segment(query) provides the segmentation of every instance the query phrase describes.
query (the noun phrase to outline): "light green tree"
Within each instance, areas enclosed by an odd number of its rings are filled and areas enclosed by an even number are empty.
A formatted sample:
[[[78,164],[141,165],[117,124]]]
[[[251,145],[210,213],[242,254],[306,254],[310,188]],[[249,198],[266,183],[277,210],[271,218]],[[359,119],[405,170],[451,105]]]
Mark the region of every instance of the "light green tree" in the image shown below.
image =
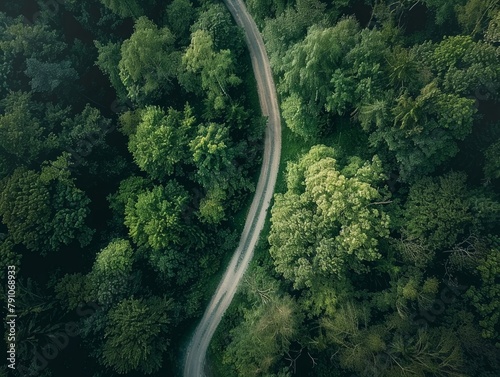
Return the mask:
[[[313,285],[314,281],[323,278],[329,279],[343,276],[348,269],[358,273],[368,270],[364,262],[377,260],[381,255],[377,247],[379,240],[389,235],[389,217],[383,210],[382,205],[386,200],[381,189],[377,188],[384,178],[380,160],[375,156],[372,162],[364,162],[356,158],[343,170],[338,166],[333,149],[321,145],[313,147],[298,163],[289,164],[287,179],[287,193],[276,195],[271,218],[270,249],[277,271],[293,282],[296,288]]]
[[[125,213],[125,224],[129,230],[129,234],[134,241],[140,246],[145,246],[156,250],[165,249],[173,245],[179,245],[183,240],[182,234],[185,229],[182,219],[183,210],[189,198],[188,193],[180,184],[175,181],[170,181],[164,186],[157,186],[152,189],[139,194],[136,200],[127,202]]]
[[[138,166],[152,177],[158,179],[163,179],[168,176],[172,175],[178,163],[187,161],[189,152],[188,145],[191,131],[196,121],[190,106],[186,105],[183,112],[169,108],[167,112],[158,107],[146,107],[141,113],[141,120],[134,134],[130,135],[129,148]]]
[[[245,312],[245,321],[231,331],[232,340],[224,355],[224,362],[233,364],[238,371],[239,376],[245,377],[266,375],[271,372],[273,367],[289,350],[292,341],[299,336],[301,323],[303,318],[295,301],[287,295],[283,297],[274,297],[268,302]]]
[[[121,46],[121,59],[118,65],[120,78],[127,90],[130,99],[140,102],[148,98],[154,98],[161,93],[165,93],[171,86],[173,81],[177,74],[177,70],[180,62],[180,53],[174,49],[174,45],[175,37],[167,27],[159,28],[150,20],[145,17],[140,17],[136,22],[134,28],[134,32],[131,37],[123,42]]]
[[[226,106],[226,102],[229,97],[228,89],[241,83],[241,79],[236,76],[234,60],[231,51],[227,49],[218,51],[214,50],[214,42],[208,31],[202,30],[196,30],[191,37],[191,43],[183,56],[182,61],[187,71],[193,73],[200,75],[202,88],[207,92],[207,96],[210,106],[217,110],[221,110]]]

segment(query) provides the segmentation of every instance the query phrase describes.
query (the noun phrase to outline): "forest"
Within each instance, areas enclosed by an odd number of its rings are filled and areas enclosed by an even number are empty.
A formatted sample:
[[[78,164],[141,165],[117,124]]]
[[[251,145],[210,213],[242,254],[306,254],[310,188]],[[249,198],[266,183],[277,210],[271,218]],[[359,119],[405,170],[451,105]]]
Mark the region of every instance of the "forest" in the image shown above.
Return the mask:
[[[207,377],[397,377],[404,376],[497,377],[500,372],[500,4],[499,0],[244,0],[262,34],[271,63],[280,101],[283,129],[282,157],[275,195],[253,261],[209,348]],[[243,35],[221,0],[7,0],[0,2],[0,293],[6,298],[10,266],[16,267],[16,371],[1,363],[0,376],[181,376],[184,350],[239,240],[261,166],[266,119],[261,114],[252,67]]]

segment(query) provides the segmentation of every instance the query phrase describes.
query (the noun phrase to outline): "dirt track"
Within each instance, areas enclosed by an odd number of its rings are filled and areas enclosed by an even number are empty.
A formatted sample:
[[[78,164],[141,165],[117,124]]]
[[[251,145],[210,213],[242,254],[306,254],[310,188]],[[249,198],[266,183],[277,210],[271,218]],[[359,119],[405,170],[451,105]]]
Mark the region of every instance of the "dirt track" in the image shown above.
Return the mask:
[[[260,103],[263,115],[268,117],[262,166],[256,190],[238,246],[190,342],[187,351],[184,368],[184,377],[203,377],[206,352],[211,339],[224,313],[231,303],[240,281],[251,259],[265,221],[266,215],[273,193],[279,167],[281,147],[281,128],[279,108],[275,87],[268,58],[263,41],[254,21],[248,12],[242,0],[223,0],[239,26],[243,28],[257,84]]]

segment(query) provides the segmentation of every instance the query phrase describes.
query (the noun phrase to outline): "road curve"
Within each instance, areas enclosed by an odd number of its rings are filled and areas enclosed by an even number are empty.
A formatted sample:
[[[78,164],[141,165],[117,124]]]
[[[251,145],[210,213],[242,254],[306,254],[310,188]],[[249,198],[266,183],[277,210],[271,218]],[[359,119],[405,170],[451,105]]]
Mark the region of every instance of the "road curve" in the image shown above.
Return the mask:
[[[257,84],[258,92],[262,114],[268,117],[262,166],[256,190],[238,246],[191,340],[187,350],[184,368],[184,377],[204,377],[205,356],[210,341],[226,310],[232,301],[238,285],[251,259],[265,221],[267,211],[273,194],[279,167],[281,148],[281,123],[277,96],[269,62],[262,38],[253,19],[248,12],[242,0],[223,0],[238,25],[243,28]]]

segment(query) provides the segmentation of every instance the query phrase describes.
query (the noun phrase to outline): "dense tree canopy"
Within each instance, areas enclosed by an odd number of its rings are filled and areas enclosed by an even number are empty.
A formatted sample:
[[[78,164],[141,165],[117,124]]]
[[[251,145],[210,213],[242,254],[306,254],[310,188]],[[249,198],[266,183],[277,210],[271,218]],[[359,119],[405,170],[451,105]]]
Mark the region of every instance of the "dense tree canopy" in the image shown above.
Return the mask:
[[[363,261],[372,261],[382,257],[376,248],[380,239],[388,236],[389,218],[378,203],[387,199],[377,187],[383,178],[382,167],[378,158],[374,157],[373,161],[364,163],[356,157],[343,170],[338,167],[334,150],[323,146],[316,146],[296,164],[289,165],[287,181],[289,190],[283,195],[277,195],[271,218],[272,226],[269,238],[271,254],[275,260],[277,270],[293,282],[296,287],[311,286],[316,277],[339,278],[349,270],[360,272],[366,271]]]
[[[149,375],[161,368],[163,353],[168,348],[169,342],[166,336],[169,330],[168,326],[170,322],[169,313],[172,305],[172,301],[162,298],[151,298],[146,300],[138,299],[126,299],[122,301],[108,313],[109,321],[105,331],[106,341],[103,348],[103,363],[120,374],[124,374],[136,370]]]
[[[335,2],[304,0],[276,2],[246,1],[261,28],[277,82],[285,126],[282,164],[286,164],[286,172],[275,196],[268,239],[257,250],[257,261],[252,265],[245,280],[252,288],[243,288],[212,346],[212,358],[225,348],[223,362],[230,376],[264,375],[337,376],[492,376],[498,373],[498,281],[498,225],[500,210],[498,198],[498,90],[499,84],[498,35],[498,1],[459,0]],[[270,306],[276,294],[290,295],[303,317],[293,327],[296,331],[289,349],[268,347],[268,334],[260,336],[258,324],[267,316],[260,311]],[[255,345],[257,334],[261,347]]]
[[[177,111],[171,108],[166,112],[157,107],[147,107],[141,113],[141,120],[137,127],[135,134],[131,135],[129,144],[129,148],[138,166],[152,177],[162,179],[172,174],[176,165],[180,162],[185,162],[188,157],[188,145],[189,137],[195,124],[196,120],[192,112],[192,108],[186,105],[183,112]]]
[[[126,212],[125,223],[129,229],[129,234],[136,243],[141,246],[146,246],[156,249],[168,248],[169,246],[179,244],[182,240],[181,236],[184,229],[181,216],[188,199],[188,194],[182,186],[175,181],[170,181],[164,186],[157,186],[152,189],[139,194],[135,201],[128,201],[126,208]]]
[[[63,245],[69,245],[73,240],[77,240],[81,246],[86,246],[89,242],[93,233],[86,223],[86,218],[89,213],[88,205],[90,201],[82,191],[75,186],[71,179],[67,179],[67,174],[63,172],[63,177],[52,176],[50,167],[46,167],[41,173],[23,168],[16,169],[10,177],[5,179],[1,182],[0,215],[15,243],[20,243],[30,250],[44,253],[56,250]],[[62,167],[67,170],[67,165]]]
[[[228,97],[228,87],[237,85],[242,82],[234,73],[235,68],[231,51],[226,49],[218,52],[214,49],[214,42],[208,31],[202,30],[197,30],[192,35],[191,42],[182,59],[187,71],[193,73],[199,73],[201,77],[201,86],[207,93],[208,100],[215,110],[219,110],[225,108],[225,97]]]
[[[494,377],[500,372],[499,303],[500,172],[499,168],[500,6],[497,0],[244,0],[262,33],[271,62],[283,117],[281,162],[274,200],[248,272],[211,345],[207,361],[213,377],[450,376]],[[123,374],[175,376],[181,368],[181,349],[212,294],[224,265],[237,246],[259,170],[266,120],[262,115],[243,34],[222,1],[94,0],[34,1],[0,1],[0,276],[6,277],[10,266],[16,266],[17,364],[18,372],[45,377],[86,373],[94,377]],[[49,360],[48,349],[58,354]]]
[[[162,92],[167,91],[172,85],[173,80],[176,76],[179,63],[180,55],[174,48],[175,37],[167,27],[160,28],[151,21],[145,17],[140,17],[136,22],[134,28],[134,33],[121,46],[121,58],[118,66],[120,79],[127,90],[129,98],[135,101],[143,101],[149,98],[155,98]]]

